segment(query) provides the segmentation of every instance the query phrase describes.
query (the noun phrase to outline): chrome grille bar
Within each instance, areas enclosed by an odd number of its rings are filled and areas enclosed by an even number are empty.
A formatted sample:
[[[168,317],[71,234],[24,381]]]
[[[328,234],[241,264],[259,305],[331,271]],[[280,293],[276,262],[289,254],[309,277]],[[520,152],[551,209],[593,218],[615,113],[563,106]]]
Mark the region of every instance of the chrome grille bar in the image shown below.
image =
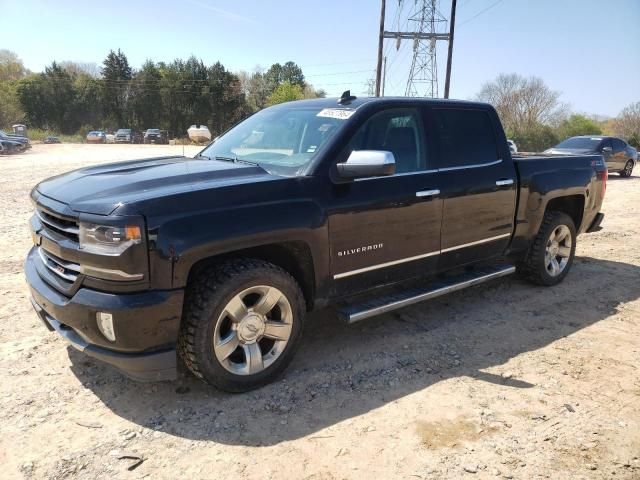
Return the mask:
[[[42,223],[55,229],[58,230],[75,235],[79,235],[79,228],[76,226],[67,226],[53,219],[56,218],[51,215],[36,209],[36,214]]]
[[[38,253],[45,266],[54,273],[64,279],[71,282],[75,282],[78,273],[80,273],[80,265],[60,259],[50,254],[40,247],[38,247]],[[72,272],[74,273],[67,273]]]

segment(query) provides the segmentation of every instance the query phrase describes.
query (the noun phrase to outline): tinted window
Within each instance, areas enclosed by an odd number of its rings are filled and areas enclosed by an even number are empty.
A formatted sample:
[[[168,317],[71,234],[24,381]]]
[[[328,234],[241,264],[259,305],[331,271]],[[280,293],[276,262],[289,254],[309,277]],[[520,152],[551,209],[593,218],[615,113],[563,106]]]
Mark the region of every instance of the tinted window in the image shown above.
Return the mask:
[[[554,148],[559,149],[596,149],[602,140],[602,137],[573,137],[565,140],[554,147]]]
[[[616,153],[617,152],[625,150],[626,146],[625,142],[617,138],[612,138],[613,149]]]
[[[348,145],[344,157],[345,159],[353,150],[378,150],[389,151],[394,154],[396,165],[396,173],[404,173],[418,171],[426,169],[426,154],[424,147],[420,117],[418,110],[411,108],[386,110],[375,114],[362,125],[354,135]]]
[[[438,161],[438,168],[455,167],[488,163],[499,159],[498,154],[495,133],[490,117],[486,112],[480,110],[446,109],[433,109],[434,127],[437,133],[440,147]]]

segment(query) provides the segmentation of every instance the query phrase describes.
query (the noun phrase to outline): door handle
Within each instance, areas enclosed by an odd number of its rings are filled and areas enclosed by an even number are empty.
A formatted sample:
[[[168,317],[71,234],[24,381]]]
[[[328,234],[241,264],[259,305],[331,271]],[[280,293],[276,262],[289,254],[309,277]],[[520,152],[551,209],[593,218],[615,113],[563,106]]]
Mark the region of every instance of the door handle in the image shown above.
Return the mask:
[[[425,190],[416,192],[416,197],[428,197],[435,196],[440,194],[440,190],[438,189],[433,189],[431,190]]]
[[[496,186],[504,186],[511,185],[515,182],[514,181],[513,179],[503,179],[496,181]]]

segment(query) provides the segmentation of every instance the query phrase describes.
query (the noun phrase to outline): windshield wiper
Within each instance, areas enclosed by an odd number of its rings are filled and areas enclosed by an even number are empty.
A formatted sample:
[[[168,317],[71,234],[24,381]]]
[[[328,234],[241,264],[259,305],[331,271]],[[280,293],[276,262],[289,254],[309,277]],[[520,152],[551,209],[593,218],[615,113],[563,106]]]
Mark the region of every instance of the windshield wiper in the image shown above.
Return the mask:
[[[256,166],[258,166],[258,163],[240,159],[236,156],[231,157],[229,156],[221,156],[218,155],[214,156],[215,161],[216,160],[225,161],[236,163],[242,163],[251,165]]]
[[[211,158],[205,155],[203,155],[199,153],[193,158],[198,159],[202,159],[211,160]]]

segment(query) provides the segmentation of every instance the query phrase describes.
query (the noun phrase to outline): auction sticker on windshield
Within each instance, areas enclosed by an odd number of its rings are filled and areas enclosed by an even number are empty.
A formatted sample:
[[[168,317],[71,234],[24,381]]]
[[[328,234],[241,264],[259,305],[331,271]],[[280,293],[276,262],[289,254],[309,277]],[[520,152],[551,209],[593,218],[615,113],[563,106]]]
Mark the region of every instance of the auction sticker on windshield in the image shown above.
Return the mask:
[[[341,119],[347,119],[355,113],[355,110],[351,109],[346,109],[326,108],[317,113],[316,117],[323,117]]]

